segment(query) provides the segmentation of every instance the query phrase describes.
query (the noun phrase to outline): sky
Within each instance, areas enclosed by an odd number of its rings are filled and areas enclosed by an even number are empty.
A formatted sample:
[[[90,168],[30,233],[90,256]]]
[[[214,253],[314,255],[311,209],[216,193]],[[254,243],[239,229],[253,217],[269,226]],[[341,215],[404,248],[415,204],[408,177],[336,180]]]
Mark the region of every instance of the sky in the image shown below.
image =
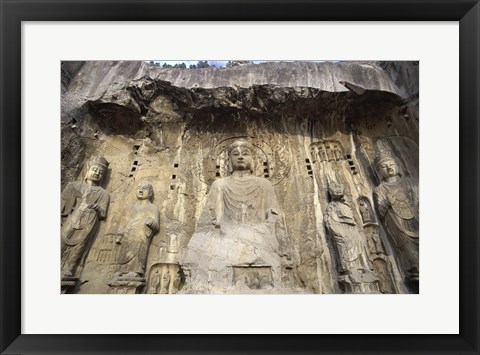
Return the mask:
[[[153,60],[155,63],[159,63],[160,67],[161,66],[165,63],[172,65],[178,64],[185,63],[185,64],[187,68],[191,65],[195,65],[197,64],[199,60],[194,60],[190,61],[186,60],[171,61],[167,61]],[[228,61],[207,61],[209,65],[217,67],[225,67]],[[269,60],[254,60],[253,63],[256,64],[268,62],[273,62],[272,60],[268,61]],[[293,62],[297,60],[295,60],[282,60],[282,62]],[[324,62],[324,60],[315,60],[311,62]],[[151,61],[146,61],[149,62]]]
[[[164,63],[166,63],[172,65],[178,64],[185,63],[188,68],[191,65],[197,64],[198,60],[189,61],[185,60],[173,61],[164,61],[154,60],[155,63],[159,63],[161,67]],[[228,61],[208,61],[209,66],[210,65],[214,65],[217,67],[225,67],[225,66]],[[253,61],[254,64],[265,62],[266,61]]]

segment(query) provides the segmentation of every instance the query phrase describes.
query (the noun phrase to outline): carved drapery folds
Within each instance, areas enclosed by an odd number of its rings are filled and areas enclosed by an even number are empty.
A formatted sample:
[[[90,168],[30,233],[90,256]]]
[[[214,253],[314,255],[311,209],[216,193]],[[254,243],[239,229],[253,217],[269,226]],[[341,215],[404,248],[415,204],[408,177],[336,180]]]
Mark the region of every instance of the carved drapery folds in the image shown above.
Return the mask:
[[[62,277],[63,281],[62,286],[62,291],[66,292],[71,288],[76,286],[76,281],[78,277],[76,274],[77,268],[88,251],[94,237],[96,236],[99,221],[105,219],[109,204],[110,199],[109,195],[100,185],[107,171],[109,163],[102,157],[94,157],[89,161],[88,168],[84,181],[77,181],[68,184],[62,193],[61,200],[61,213],[62,217],[61,240],[61,255]]]
[[[136,197],[138,201],[127,208],[124,214],[121,229],[118,233],[115,240],[117,245],[116,256],[116,264],[119,266],[110,283],[111,288],[116,289],[111,293],[123,293],[121,290],[128,290],[124,293],[135,293],[141,292],[145,284],[145,280],[147,257],[152,237],[159,229],[159,213],[158,209],[151,201],[154,195],[153,188],[149,182],[141,181],[136,188]]]
[[[339,282],[345,293],[378,293],[378,280],[373,273],[373,267],[369,261],[367,255],[366,238],[363,232],[357,224],[353,215],[352,208],[349,203],[344,200],[344,185],[334,182],[330,182],[329,187],[329,193],[332,201],[327,205],[325,216],[325,224],[334,243],[338,259]]]

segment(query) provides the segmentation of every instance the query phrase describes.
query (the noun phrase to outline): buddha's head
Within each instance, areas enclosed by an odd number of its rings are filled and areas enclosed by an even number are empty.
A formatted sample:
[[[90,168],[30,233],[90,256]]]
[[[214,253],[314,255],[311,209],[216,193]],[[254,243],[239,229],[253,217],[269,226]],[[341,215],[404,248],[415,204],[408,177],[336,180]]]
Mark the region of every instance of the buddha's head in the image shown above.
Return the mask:
[[[254,149],[252,145],[248,141],[244,139],[238,139],[233,142],[228,149],[228,153],[233,171],[252,171],[253,153]]]

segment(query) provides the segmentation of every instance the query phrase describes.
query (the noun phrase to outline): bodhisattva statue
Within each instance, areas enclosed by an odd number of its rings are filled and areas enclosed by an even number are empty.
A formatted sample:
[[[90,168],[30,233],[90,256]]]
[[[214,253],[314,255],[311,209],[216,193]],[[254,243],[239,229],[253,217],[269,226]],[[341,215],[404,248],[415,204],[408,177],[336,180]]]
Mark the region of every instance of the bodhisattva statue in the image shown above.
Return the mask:
[[[137,186],[136,195],[138,202],[128,206],[125,212],[124,219],[126,222],[116,239],[116,243],[119,245],[116,257],[118,268],[116,275],[118,277],[144,277],[148,251],[152,237],[159,229],[159,212],[157,207],[150,201],[153,197],[153,188],[151,184],[142,180]]]
[[[107,171],[109,164],[105,158],[101,157],[95,157],[90,160],[88,164],[88,169],[84,181],[78,181],[69,183],[61,194],[61,213],[62,217],[61,240],[61,255],[62,277],[70,277],[74,276],[75,270],[78,265],[90,246],[92,238],[97,232],[99,221],[105,219],[110,199],[109,195],[100,185]]]
[[[338,254],[338,259],[340,278],[340,283],[343,284],[346,292],[351,293],[376,292],[378,288],[377,280],[374,276],[371,270],[372,268],[367,257],[365,236],[361,234],[361,232],[355,220],[351,206],[344,200],[344,188],[343,184],[333,182],[329,184],[329,193],[331,197],[331,201],[327,206],[324,220],[329,233],[335,244]]]
[[[272,184],[266,179],[252,175],[253,146],[244,139],[238,139],[228,149],[229,158],[233,172],[230,176],[214,181],[208,194],[205,205],[195,231],[188,245],[183,261],[188,276],[185,287],[185,292],[234,293],[239,291],[238,280],[233,279],[233,267],[248,267],[255,274],[255,267],[271,268],[271,276],[274,287],[281,287],[281,263],[293,262],[293,251],[287,237],[282,217]]]
[[[378,213],[384,224],[393,242],[396,251],[405,274],[406,281],[415,282],[419,281],[419,226],[418,203],[418,191],[415,185],[407,178],[402,176],[395,158],[387,152],[382,151],[377,154],[375,161],[375,166],[382,181],[379,186],[375,187],[374,197]]]

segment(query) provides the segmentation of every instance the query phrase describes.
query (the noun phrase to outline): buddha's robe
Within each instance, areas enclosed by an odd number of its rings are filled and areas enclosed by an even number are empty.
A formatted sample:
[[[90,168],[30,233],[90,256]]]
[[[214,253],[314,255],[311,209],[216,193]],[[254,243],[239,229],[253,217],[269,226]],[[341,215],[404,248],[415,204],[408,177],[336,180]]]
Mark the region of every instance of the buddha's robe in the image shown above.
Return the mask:
[[[105,218],[107,213],[110,198],[108,193],[100,186],[92,186],[82,181],[77,181],[68,184],[61,196],[61,210],[63,221],[61,231],[61,253],[62,269],[68,273],[73,273],[75,268],[79,263],[91,244],[91,240],[97,231],[99,221]]]
[[[133,204],[128,207],[125,213],[126,224],[124,228],[123,235],[119,242],[119,249],[116,256],[116,260],[119,265],[119,272],[124,273],[134,272],[140,275],[145,275],[145,269],[148,251],[152,236],[159,230],[159,212],[157,207],[150,202],[146,204]]]

